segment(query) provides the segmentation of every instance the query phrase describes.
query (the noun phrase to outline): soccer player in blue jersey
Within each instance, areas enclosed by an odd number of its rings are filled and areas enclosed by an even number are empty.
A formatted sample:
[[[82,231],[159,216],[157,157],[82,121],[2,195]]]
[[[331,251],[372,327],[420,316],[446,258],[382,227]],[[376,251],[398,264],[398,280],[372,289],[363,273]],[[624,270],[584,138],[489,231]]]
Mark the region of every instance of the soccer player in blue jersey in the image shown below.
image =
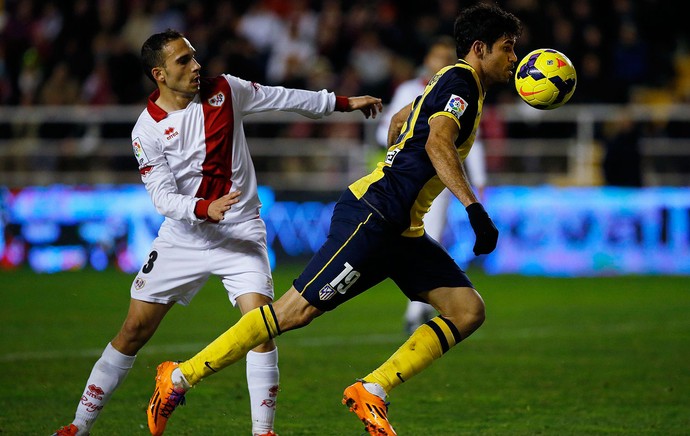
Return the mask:
[[[480,119],[486,89],[495,84],[508,83],[518,60],[514,48],[522,30],[521,21],[497,6],[480,3],[463,11],[456,20],[454,32],[458,62],[443,69],[430,80],[422,95],[393,116],[389,130],[389,148],[385,159],[369,174],[350,185],[343,193],[334,209],[328,238],[287,292],[276,301],[248,312],[233,326],[191,359],[181,363],[165,362],[159,366],[155,388],[147,413],[158,435],[162,433],[169,417],[189,389],[205,378],[243,358],[249,350],[287,331],[305,326],[317,317],[369,289],[387,278],[391,278],[409,299],[429,302],[440,314],[418,328],[386,362],[344,390],[343,402],[364,424],[370,435],[396,435],[388,419],[386,397],[392,389],[419,373],[479,327],[485,319],[485,303],[468,278],[443,247],[425,234],[423,218],[435,198],[446,186],[466,208],[476,239],[473,250],[475,255],[491,253],[497,244],[498,230],[474,194],[463,169],[462,162],[470,151]]]

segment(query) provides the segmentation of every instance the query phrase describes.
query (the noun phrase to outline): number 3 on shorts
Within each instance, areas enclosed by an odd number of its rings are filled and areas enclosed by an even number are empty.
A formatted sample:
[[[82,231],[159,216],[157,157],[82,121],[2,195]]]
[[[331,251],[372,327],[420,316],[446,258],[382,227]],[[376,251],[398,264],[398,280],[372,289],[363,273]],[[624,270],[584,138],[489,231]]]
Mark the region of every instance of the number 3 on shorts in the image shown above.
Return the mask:
[[[143,273],[147,274],[152,271],[153,267],[154,267],[154,263],[158,256],[158,252],[154,250],[149,254],[149,258],[147,263],[143,266],[142,271]]]

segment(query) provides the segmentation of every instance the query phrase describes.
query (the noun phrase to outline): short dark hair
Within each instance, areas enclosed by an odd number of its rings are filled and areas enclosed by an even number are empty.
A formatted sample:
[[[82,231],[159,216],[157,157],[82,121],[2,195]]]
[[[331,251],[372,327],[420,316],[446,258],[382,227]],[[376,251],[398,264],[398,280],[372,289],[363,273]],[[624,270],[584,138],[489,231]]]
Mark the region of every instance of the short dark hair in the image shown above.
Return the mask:
[[[141,62],[143,70],[147,77],[155,83],[155,80],[151,73],[151,70],[156,67],[162,67],[165,60],[162,51],[165,46],[170,42],[184,37],[184,35],[178,31],[170,28],[165,31],[152,35],[143,43],[141,50]]]
[[[463,58],[470,52],[472,45],[475,41],[480,41],[486,44],[489,50],[498,39],[504,36],[513,37],[519,37],[522,32],[522,24],[518,18],[513,14],[502,9],[496,5],[483,3],[479,3],[466,9],[460,13],[455,22],[454,29],[454,34],[456,45],[456,52],[459,58]]]

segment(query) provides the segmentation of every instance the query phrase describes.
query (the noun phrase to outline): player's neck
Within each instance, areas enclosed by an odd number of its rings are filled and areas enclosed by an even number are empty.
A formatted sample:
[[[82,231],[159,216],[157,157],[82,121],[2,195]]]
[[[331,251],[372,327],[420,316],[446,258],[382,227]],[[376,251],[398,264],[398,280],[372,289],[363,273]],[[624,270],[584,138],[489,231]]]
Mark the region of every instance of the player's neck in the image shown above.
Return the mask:
[[[185,109],[197,94],[182,93],[174,91],[168,88],[164,88],[160,90],[160,94],[158,98],[155,102],[159,107],[169,113],[179,110]]]

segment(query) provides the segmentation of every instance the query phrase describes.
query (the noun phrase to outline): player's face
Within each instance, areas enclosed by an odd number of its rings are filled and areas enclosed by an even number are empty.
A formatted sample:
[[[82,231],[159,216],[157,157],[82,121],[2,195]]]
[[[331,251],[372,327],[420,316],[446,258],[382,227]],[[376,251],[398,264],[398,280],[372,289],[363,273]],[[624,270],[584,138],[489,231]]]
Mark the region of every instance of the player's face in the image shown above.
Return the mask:
[[[513,69],[517,61],[517,57],[514,50],[516,38],[503,36],[494,43],[490,52],[485,56],[484,61],[483,70],[485,74],[484,80],[486,85],[490,85],[496,83],[507,83],[513,76]]]
[[[165,60],[162,72],[165,78],[165,85],[173,91],[188,97],[196,95],[198,92],[200,84],[200,65],[195,58],[195,50],[186,38],[181,38],[170,42],[163,49]]]

